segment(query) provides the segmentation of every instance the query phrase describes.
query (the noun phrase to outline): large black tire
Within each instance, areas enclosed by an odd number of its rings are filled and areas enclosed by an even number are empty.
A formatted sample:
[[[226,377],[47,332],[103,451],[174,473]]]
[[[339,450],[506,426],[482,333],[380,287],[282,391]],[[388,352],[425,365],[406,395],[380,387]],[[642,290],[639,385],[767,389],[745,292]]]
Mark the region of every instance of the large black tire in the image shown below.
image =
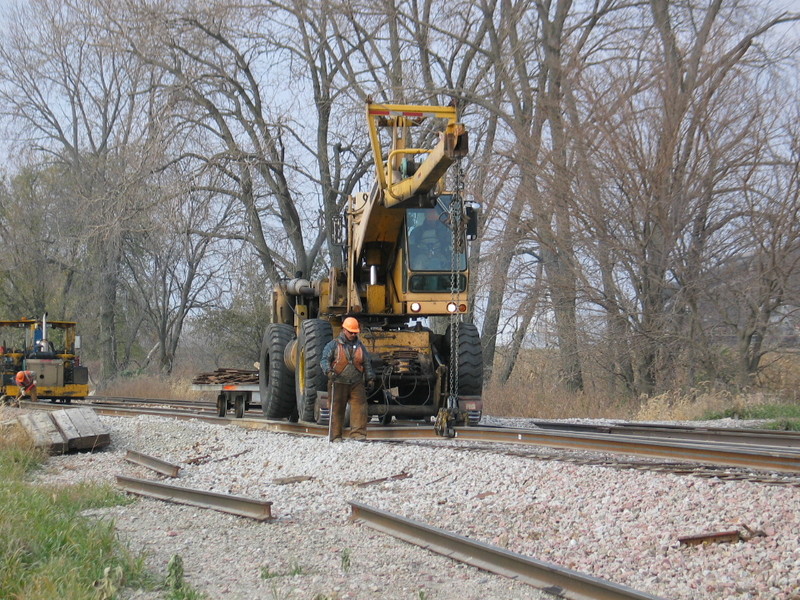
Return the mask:
[[[458,388],[455,395],[481,395],[483,384],[483,368],[482,349],[478,329],[472,323],[460,323],[458,330],[457,350],[458,380]],[[445,347],[448,359],[451,352],[451,325],[449,325],[445,333]]]
[[[315,420],[315,405],[318,391],[327,391],[327,376],[320,363],[325,345],[332,340],[332,328],[329,322],[319,319],[307,319],[302,323],[297,346],[297,357],[295,371],[295,394],[299,419],[311,422]]]
[[[294,336],[294,330],[291,325],[279,323],[274,323],[267,326],[262,342],[260,355],[259,376],[259,388],[263,414],[267,419],[290,419],[295,413],[295,406],[293,390],[294,386],[294,375],[285,364],[283,352]]]

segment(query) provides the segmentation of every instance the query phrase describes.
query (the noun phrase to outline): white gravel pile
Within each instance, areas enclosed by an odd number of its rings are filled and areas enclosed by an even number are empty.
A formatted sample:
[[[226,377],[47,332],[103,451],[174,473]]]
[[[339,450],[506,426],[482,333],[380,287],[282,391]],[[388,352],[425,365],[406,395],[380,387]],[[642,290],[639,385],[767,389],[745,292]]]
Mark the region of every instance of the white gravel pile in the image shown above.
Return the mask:
[[[160,477],[123,460],[128,448],[182,465],[180,477],[167,483],[273,501],[274,521],[267,524],[196,508],[141,498],[131,506],[94,511],[115,520],[121,537],[135,550],[147,550],[151,567],[163,574],[172,555],[182,556],[188,582],[214,599],[293,599],[356,598],[474,600],[517,598],[551,598],[528,586],[460,564],[348,521],[350,501],[361,502],[541,560],[552,562],[671,600],[799,600],[800,596],[800,494],[799,488],[587,466],[482,452],[468,453],[447,447],[459,442],[442,442],[442,447],[374,442],[329,444],[326,440],[143,416],[135,419],[102,417],[111,431],[112,445],[102,452],[51,458],[40,481],[71,483],[85,479],[113,481],[116,474],[153,479]],[[767,534],[734,544],[679,545],[678,537],[745,528]],[[280,486],[274,480],[293,476],[312,476],[311,480]],[[361,486],[356,484],[403,474],[407,477]],[[138,592],[128,598],[159,598],[157,594]]]

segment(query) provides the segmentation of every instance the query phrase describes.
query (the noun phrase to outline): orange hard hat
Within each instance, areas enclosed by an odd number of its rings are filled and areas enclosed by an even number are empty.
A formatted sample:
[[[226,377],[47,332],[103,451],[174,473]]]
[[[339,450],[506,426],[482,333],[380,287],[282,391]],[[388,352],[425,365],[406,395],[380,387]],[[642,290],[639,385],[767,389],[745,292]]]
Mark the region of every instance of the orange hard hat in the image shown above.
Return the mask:
[[[342,328],[349,332],[354,333],[360,333],[360,327],[358,321],[353,317],[347,317],[342,324]]]
[[[16,380],[19,384],[24,382],[26,377],[25,372],[21,371],[16,374]]]

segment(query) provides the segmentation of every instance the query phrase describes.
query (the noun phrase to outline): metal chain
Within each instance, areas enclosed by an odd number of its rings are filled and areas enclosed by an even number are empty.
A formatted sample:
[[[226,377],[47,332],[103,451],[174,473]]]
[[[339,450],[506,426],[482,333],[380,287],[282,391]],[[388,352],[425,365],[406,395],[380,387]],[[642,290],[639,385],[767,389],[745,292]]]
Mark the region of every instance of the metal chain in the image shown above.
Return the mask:
[[[451,301],[457,308],[450,315],[450,342],[449,387],[448,408],[453,409],[457,408],[457,399],[459,388],[458,366],[460,317],[457,309],[460,300],[459,296],[460,292],[458,282],[459,275],[458,268],[458,254],[464,250],[464,234],[463,201],[462,193],[463,187],[463,171],[459,162],[456,172],[455,193],[451,201],[449,209],[451,226],[453,238],[452,244],[450,280],[450,291]]]

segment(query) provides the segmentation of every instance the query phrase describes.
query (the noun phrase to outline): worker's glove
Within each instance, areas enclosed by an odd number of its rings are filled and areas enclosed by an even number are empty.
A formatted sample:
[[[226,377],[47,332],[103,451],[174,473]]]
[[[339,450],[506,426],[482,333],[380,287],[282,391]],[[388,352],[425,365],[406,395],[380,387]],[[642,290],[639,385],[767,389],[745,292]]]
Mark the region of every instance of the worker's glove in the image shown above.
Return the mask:
[[[375,380],[373,379],[369,379],[371,380],[368,380],[366,385],[366,389],[370,391],[374,390],[375,386]]]
[[[335,373],[333,370],[329,370],[327,373],[327,377],[329,381],[333,381],[335,377]]]

